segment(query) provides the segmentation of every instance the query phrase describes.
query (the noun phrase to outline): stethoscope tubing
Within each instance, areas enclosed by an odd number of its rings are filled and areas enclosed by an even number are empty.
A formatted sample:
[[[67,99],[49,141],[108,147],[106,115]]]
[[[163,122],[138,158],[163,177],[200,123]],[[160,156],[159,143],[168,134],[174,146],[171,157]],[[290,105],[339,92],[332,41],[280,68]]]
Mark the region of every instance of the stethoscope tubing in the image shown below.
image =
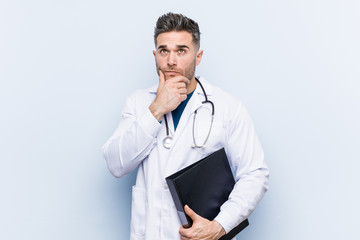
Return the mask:
[[[196,143],[195,136],[195,121],[197,113],[197,110],[195,110],[194,115],[192,131],[193,139],[193,143],[192,147],[195,148],[205,148],[205,145],[210,135],[213,123],[215,108],[213,102],[209,100],[208,99],[206,92],[203,86],[199,80],[200,79],[195,78],[196,80],[199,84],[203,92],[205,99],[206,100],[202,102],[202,104],[206,104],[207,103],[211,104],[212,110],[211,117],[211,121],[209,130],[205,140],[203,144],[199,145]],[[166,149],[170,149],[172,140],[172,138],[169,133],[169,130],[168,123],[166,115],[164,115],[165,124],[166,128],[166,136],[163,140],[163,145]]]

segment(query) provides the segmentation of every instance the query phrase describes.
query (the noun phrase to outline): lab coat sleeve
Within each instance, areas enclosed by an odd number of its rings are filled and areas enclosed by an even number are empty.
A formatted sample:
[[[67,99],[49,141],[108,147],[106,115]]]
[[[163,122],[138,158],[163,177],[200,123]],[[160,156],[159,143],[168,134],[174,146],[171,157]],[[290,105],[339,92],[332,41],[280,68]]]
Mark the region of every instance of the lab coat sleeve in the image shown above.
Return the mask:
[[[251,119],[247,111],[244,106],[240,104],[228,122],[229,125],[226,129],[227,138],[225,148],[230,164],[234,171],[235,179],[236,183],[228,199],[221,207],[220,212],[215,219],[222,225],[227,233],[244,220],[251,214],[267,190],[268,186],[269,171],[264,161],[264,154],[261,145],[257,136]]]
[[[156,144],[157,133],[160,127],[160,123],[154,117],[144,102],[140,102],[143,98],[135,97],[140,95],[138,94],[133,94],[133,95],[127,99],[124,109],[122,113],[122,118],[115,132],[109,140],[105,144],[103,147],[103,154],[109,170],[115,177],[120,177],[126,175],[137,167],[149,154],[152,149]]]

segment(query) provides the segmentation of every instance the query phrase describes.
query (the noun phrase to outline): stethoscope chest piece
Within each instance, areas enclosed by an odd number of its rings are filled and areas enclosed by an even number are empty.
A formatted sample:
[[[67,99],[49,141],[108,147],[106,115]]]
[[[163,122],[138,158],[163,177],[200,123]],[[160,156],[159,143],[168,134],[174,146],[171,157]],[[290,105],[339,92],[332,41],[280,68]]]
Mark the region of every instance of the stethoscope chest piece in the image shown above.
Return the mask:
[[[170,149],[173,138],[169,136],[168,136],[164,138],[163,141],[163,145],[166,149]]]

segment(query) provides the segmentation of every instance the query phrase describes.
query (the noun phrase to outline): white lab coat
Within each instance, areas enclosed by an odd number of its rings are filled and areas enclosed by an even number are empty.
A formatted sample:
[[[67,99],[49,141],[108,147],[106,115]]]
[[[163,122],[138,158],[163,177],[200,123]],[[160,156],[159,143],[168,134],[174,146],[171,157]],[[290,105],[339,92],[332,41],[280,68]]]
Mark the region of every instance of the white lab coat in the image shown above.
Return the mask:
[[[228,232],[250,215],[267,190],[269,172],[264,160],[263,150],[257,136],[251,119],[242,103],[220,89],[209,84],[203,77],[198,78],[203,85],[208,96],[215,106],[215,113],[213,127],[205,148],[192,148],[192,128],[194,111],[201,106],[205,99],[199,83],[182,114],[175,133],[171,112],[167,116],[170,134],[173,138],[172,147],[168,149],[164,148],[162,142],[166,135],[165,120],[160,123],[153,117],[148,108],[156,97],[157,85],[149,89],[137,91],[128,98],[122,114],[122,118],[116,131],[103,147],[104,157],[111,173],[117,178],[127,174],[139,166],[135,185],[132,190],[131,239],[162,240],[169,240],[180,239],[179,235],[180,221],[165,180],[166,177],[219,149],[224,147],[234,174],[236,182],[235,186],[227,201],[222,205],[221,210],[216,219],[224,228]],[[197,139],[202,137],[201,134],[207,135],[211,115],[199,115],[196,120],[204,123],[199,124],[195,130]]]

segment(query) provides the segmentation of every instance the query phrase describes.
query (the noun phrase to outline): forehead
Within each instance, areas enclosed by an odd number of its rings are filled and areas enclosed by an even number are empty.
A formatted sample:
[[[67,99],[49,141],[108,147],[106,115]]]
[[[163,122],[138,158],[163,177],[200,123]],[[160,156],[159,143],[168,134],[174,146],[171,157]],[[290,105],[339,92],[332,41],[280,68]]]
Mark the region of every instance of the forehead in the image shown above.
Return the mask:
[[[165,45],[169,47],[173,46],[182,45],[192,46],[192,34],[186,31],[170,31],[172,32],[167,32],[159,34],[157,37],[157,47],[161,45]]]

